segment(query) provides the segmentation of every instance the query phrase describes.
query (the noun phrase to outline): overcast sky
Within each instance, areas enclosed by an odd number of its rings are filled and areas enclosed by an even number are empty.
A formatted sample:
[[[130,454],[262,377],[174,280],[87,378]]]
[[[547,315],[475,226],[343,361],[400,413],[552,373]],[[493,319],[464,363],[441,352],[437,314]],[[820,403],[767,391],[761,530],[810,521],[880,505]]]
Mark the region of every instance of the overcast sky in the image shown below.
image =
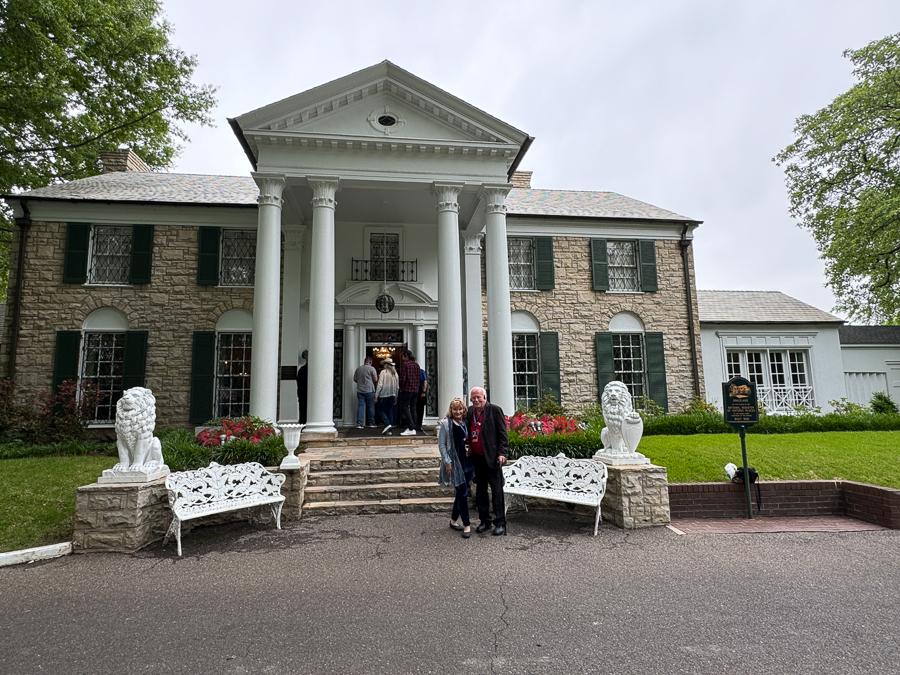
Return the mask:
[[[199,58],[195,81],[219,87],[215,128],[188,127],[190,139],[176,165],[176,172],[249,175],[250,164],[225,120],[388,59],[399,66],[536,138],[519,169],[534,171],[533,188],[613,191],[704,222],[695,234],[696,278],[700,289],[779,290],[829,312],[835,301],[824,285],[823,267],[811,236],[789,218],[782,171],[770,159],[793,139],[794,119],[823,107],[853,84],[850,63],[841,53],[900,30],[899,0],[656,0],[434,1],[164,0],[165,11],[174,28],[174,44]]]

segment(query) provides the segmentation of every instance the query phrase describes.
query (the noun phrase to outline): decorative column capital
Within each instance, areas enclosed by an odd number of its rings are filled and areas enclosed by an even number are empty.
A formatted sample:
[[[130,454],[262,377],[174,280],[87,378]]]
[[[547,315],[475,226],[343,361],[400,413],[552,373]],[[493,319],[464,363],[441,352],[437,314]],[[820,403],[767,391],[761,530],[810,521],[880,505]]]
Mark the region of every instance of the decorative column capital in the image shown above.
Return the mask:
[[[284,238],[284,248],[287,250],[297,250],[302,251],[304,246],[303,240],[307,228],[305,227],[297,227],[283,228]]]
[[[258,200],[258,205],[272,205],[281,207],[283,201],[282,196],[285,184],[285,177],[280,174],[256,173],[251,174],[260,189]]]
[[[325,207],[333,209],[336,207],[335,195],[339,188],[339,178],[335,177],[308,177],[308,182],[313,192],[312,207]]]
[[[462,183],[434,183],[432,193],[437,196],[438,201],[437,208],[438,213],[447,211],[451,211],[455,213],[459,213],[459,206],[457,199],[463,187]]]
[[[481,198],[485,201],[486,214],[505,214],[507,211],[505,204],[505,200],[512,186],[509,184],[485,184],[482,189]]]
[[[480,255],[483,247],[483,241],[484,235],[481,233],[471,235],[465,235],[464,246],[465,255]]]

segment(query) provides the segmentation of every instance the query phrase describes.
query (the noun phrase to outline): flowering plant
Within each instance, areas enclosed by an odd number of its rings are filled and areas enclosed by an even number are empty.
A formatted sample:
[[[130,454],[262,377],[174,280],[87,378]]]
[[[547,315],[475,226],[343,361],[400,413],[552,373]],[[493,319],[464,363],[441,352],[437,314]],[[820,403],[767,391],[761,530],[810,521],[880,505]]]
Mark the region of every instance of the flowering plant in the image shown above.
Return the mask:
[[[541,435],[565,435],[582,433],[583,429],[576,420],[564,415],[549,416],[545,415],[538,417],[518,410],[513,416],[507,419],[507,425],[510,430],[525,438],[534,437]]]
[[[275,435],[275,429],[271,424],[260,418],[251,416],[239,418],[222,418],[217,425],[202,431],[197,435],[197,442],[204,447],[216,447],[235,439],[243,439],[257,444],[264,439]]]

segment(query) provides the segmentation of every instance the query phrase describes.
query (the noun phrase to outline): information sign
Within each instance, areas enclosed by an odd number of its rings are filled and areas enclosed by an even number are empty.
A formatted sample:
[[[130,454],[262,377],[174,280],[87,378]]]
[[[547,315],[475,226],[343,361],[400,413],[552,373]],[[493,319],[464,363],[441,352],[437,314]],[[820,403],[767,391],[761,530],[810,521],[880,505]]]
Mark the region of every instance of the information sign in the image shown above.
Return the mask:
[[[745,427],[759,422],[758,407],[755,385],[744,377],[735,377],[723,384],[723,406],[725,422],[732,425]]]

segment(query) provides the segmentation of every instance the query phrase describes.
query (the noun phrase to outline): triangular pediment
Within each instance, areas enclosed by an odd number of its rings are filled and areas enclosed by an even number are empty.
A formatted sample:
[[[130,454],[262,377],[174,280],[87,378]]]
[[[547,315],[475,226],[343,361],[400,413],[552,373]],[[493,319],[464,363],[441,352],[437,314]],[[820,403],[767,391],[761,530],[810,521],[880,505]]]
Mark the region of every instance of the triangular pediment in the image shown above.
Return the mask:
[[[488,148],[495,152],[507,150],[515,153],[529,136],[524,133],[385,60],[379,64],[240,116],[231,122],[257,158],[260,143],[293,145],[322,144],[344,147],[362,143],[444,144]]]

